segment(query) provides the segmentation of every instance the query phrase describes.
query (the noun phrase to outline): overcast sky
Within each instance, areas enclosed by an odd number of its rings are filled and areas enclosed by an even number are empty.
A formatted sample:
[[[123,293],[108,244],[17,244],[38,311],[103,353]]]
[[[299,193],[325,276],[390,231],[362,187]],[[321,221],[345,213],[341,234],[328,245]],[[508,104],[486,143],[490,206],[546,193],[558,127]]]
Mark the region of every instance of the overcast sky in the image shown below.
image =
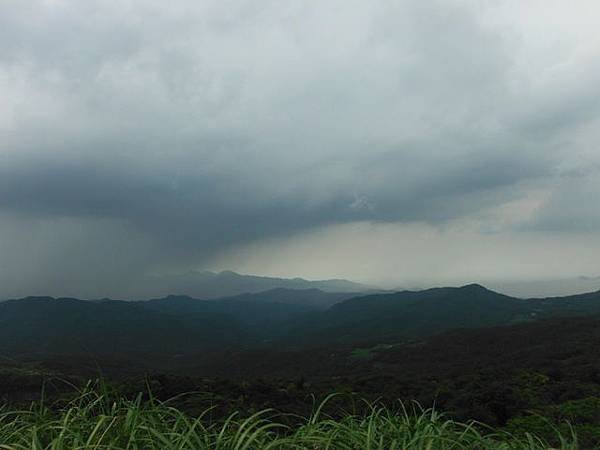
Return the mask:
[[[365,282],[408,287],[483,281],[510,282],[600,276],[600,4],[596,1],[486,1],[323,1],[5,0],[0,3],[0,297],[41,294],[89,296],[124,296],[147,276],[207,269],[232,269],[248,273],[315,278],[344,277]]]

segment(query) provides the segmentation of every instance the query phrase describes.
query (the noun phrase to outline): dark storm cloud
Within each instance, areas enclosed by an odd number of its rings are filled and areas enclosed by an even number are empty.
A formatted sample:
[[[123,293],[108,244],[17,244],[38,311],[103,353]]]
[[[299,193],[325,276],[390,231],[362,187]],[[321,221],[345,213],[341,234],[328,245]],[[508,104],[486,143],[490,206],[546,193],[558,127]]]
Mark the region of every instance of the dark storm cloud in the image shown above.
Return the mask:
[[[538,9],[516,5],[495,7],[466,2],[341,2],[321,3],[289,2],[121,2],[32,1],[4,2],[0,7],[0,207],[2,247],[0,284],[13,286],[5,292],[25,293],[27,283],[56,290],[64,278],[46,268],[54,261],[69,260],[63,271],[72,274],[70,285],[90,293],[109,283],[115,290],[147,272],[200,266],[224,250],[266,238],[291,236],[321,227],[362,221],[442,224],[473,216],[526,196],[530,187],[556,192],[524,226],[536,230],[593,228],[600,219],[572,199],[594,197],[600,185],[596,176],[585,171],[599,160],[589,140],[597,136],[597,48],[568,28],[559,30],[560,45],[545,47]],[[36,258],[24,280],[13,281],[28,258]],[[567,182],[564,173],[583,173],[578,184]]]
[[[233,167],[229,170],[206,169],[197,171],[173,170],[152,167],[151,171],[137,168],[132,164],[113,165],[104,163],[87,164],[76,161],[37,160],[37,164],[6,166],[0,169],[0,207],[4,211],[31,217],[75,217],[124,220],[160,241],[209,253],[222,247],[274,235],[288,235],[311,227],[362,220],[389,221],[437,221],[449,220],[482,207],[507,188],[523,180],[544,174],[544,168],[529,161],[514,161],[492,157],[481,160],[470,156],[462,160],[439,161],[418,164],[409,158],[399,157],[393,152],[373,160],[359,157],[352,168],[341,169],[335,164],[312,168],[279,168],[280,173],[269,173],[270,166],[248,162],[249,170]]]

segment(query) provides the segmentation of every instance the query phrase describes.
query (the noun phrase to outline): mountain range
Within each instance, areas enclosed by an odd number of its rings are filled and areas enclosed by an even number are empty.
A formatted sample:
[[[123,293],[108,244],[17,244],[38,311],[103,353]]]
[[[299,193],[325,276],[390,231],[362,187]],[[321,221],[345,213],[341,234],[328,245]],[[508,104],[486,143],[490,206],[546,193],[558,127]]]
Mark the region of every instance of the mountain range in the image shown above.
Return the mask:
[[[508,325],[559,317],[586,316],[600,314],[600,291],[581,295],[540,299],[519,299],[494,292],[476,284],[456,288],[438,288],[425,290],[370,294],[325,292],[317,289],[296,290],[280,288],[210,300],[201,300],[185,296],[171,296],[143,301],[125,301],[107,300],[88,301],[69,298],[29,297],[0,303],[0,355],[14,357],[42,357],[71,354],[106,355],[159,355],[170,358],[197,357],[201,352],[257,348],[287,348],[292,349],[398,343],[455,329]]]
[[[219,272],[203,271],[191,271],[187,273],[149,276],[141,283],[137,284],[135,288],[130,291],[129,298],[147,298],[151,296],[164,296],[175,293],[183,294],[204,299],[212,299],[250,293],[256,293],[278,288],[299,290],[316,289],[327,292],[371,292],[381,290],[376,287],[341,279],[315,280],[308,280],[301,278],[282,278],[240,274],[228,270]]]
[[[339,344],[360,342],[381,343],[432,335],[452,329],[486,327],[515,324],[557,317],[567,317],[600,314],[600,291],[564,297],[521,299],[497,293],[477,284],[471,284],[461,287],[434,288],[421,291],[407,291],[375,294],[355,297],[335,305],[323,312],[300,318],[294,323],[288,337],[297,346],[317,346],[322,342]]]

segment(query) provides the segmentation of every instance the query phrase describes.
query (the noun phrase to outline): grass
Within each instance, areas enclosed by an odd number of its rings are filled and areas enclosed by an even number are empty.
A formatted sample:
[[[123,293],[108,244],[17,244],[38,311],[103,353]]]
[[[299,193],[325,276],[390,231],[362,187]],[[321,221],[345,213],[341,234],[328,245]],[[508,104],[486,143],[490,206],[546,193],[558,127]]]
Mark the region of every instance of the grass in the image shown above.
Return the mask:
[[[459,423],[446,418],[432,409],[424,410],[416,406],[401,406],[395,411],[371,404],[365,414],[342,414],[341,418],[335,419],[325,414],[324,410],[332,396],[316,407],[312,415],[305,418],[279,415],[271,410],[262,411],[248,417],[240,417],[235,412],[224,421],[210,421],[210,409],[198,417],[191,417],[171,406],[169,402],[160,402],[154,399],[144,400],[141,394],[135,399],[114,398],[98,385],[90,384],[76,399],[60,406],[48,407],[41,402],[35,403],[27,410],[16,411],[5,408],[0,411],[0,449],[7,450],[119,449],[146,450],[204,449],[225,450],[275,449],[307,449],[390,450],[394,449],[427,450],[495,449],[499,450],[544,449],[551,448],[546,442],[532,435],[526,434],[519,437],[495,431],[477,423]],[[575,437],[565,438],[557,435],[558,449],[578,449]]]

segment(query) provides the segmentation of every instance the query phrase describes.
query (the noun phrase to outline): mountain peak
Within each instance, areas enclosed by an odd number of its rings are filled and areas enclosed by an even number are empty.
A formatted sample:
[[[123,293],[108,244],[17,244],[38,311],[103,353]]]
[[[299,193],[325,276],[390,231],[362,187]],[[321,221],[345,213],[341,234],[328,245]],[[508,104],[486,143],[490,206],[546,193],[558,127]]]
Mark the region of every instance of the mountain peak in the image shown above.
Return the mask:
[[[464,290],[479,291],[492,292],[487,288],[477,283],[470,283],[459,288],[459,289]]]
[[[221,276],[242,276],[238,273],[230,270],[225,270],[218,272],[217,276],[218,275]]]
[[[191,297],[186,295],[170,294],[165,297],[166,300],[171,301],[175,301],[184,299],[185,300],[195,300]]]

